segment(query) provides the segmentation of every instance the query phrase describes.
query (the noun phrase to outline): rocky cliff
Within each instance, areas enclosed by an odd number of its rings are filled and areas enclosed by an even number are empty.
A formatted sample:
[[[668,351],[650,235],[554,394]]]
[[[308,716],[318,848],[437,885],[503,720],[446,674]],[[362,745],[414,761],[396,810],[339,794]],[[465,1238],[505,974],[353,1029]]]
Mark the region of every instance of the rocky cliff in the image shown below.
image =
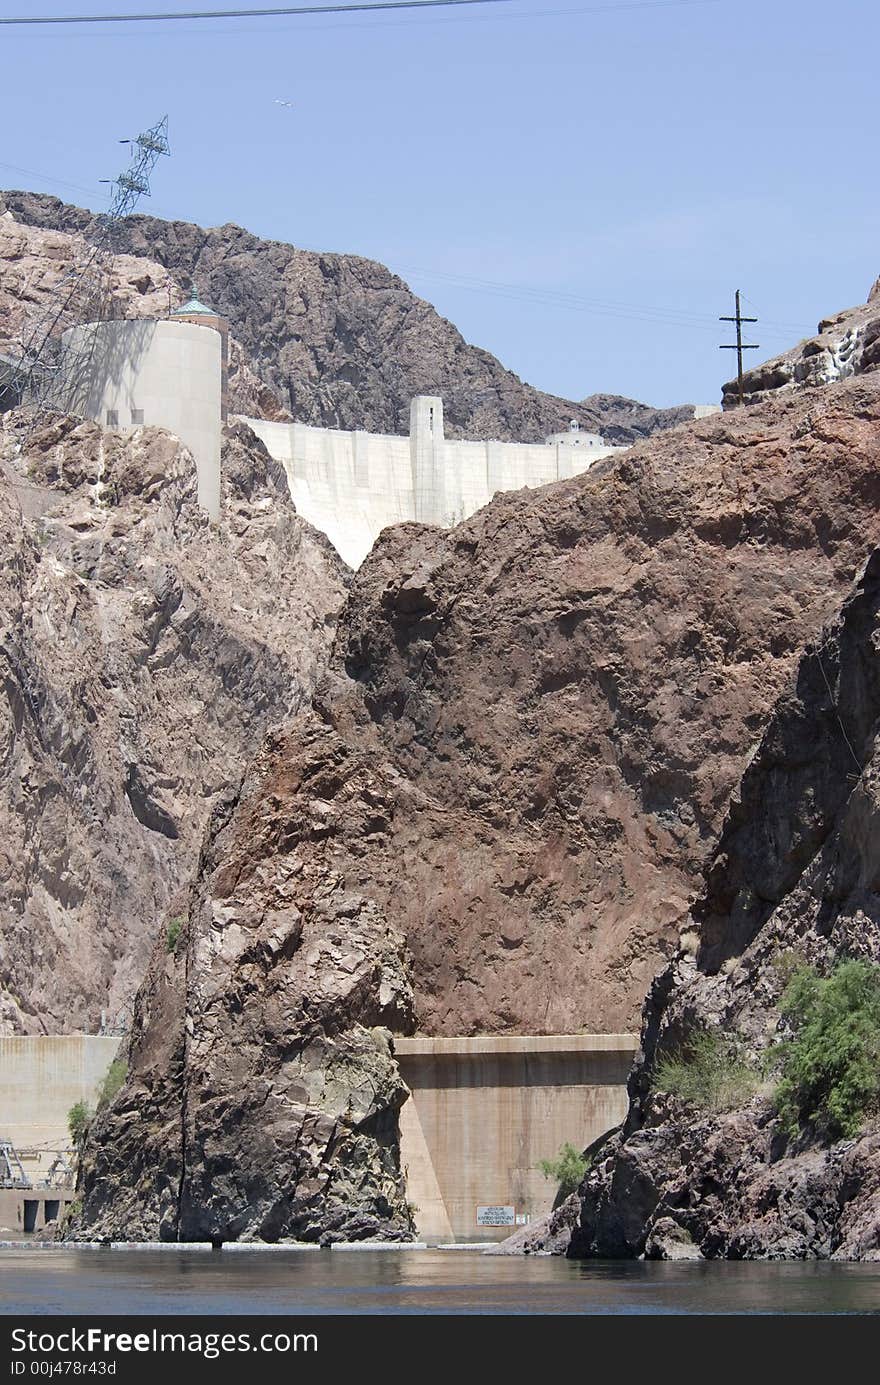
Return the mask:
[[[352,745],[369,735],[395,772],[398,788],[390,851],[349,858],[348,871],[397,921],[412,950],[417,1023],[433,1033],[621,1031],[632,1027],[652,976],[675,942],[734,787],[801,649],[836,607],[878,530],[880,381],[866,380],[695,424],[646,443],[570,482],[501,498],[448,534],[411,525],[388,533],[356,576],[337,634],[335,659],[316,699],[321,716]]]
[[[255,756],[268,727],[307,703],[323,667],[348,576],[328,543],[295,515],[283,476],[254,436],[241,426],[228,431],[224,444],[222,520],[213,527],[196,505],[194,461],[174,438],[149,428],[127,436],[59,418],[35,431],[16,413],[4,415],[0,444],[0,770],[0,1029],[29,1032],[95,1032],[103,1014],[121,1020],[182,883],[191,876],[212,802]]]
[[[334,865],[334,844],[342,823],[357,833],[365,855],[388,833],[389,787],[367,752],[349,752],[333,732],[309,719],[291,732],[270,737],[240,790],[230,790],[216,806],[182,933],[174,946],[159,946],[137,1004],[130,1053],[130,1078],[119,1097],[96,1121],[80,1177],[84,1208],[72,1233],[141,1239],[407,1239],[413,1234],[398,1162],[397,1111],[407,1094],[393,1059],[390,1035],[412,1027],[412,1001],[402,935],[368,896],[354,891]]]
[[[632,443],[651,436],[656,433],[691,421],[694,416],[694,405],[683,405],[667,409],[656,409],[625,397],[598,392],[580,401],[581,408],[596,421],[589,425],[613,442],[621,445]]]
[[[313,707],[271,743],[243,795],[215,822],[187,908],[185,957],[158,956],[140,997],[129,1082],[96,1127],[84,1182],[84,1214],[76,1232],[270,1236],[400,1235],[405,1219],[395,1182],[397,1088],[385,1030],[563,1032],[630,1028],[653,975],[675,951],[734,792],[807,643],[833,614],[880,535],[880,378],[866,377],[699,423],[649,441],[569,482],[501,498],[451,532],[410,525],[386,533],[355,579]],[[352,1226],[343,1226],[342,1199],[315,1189],[350,1187],[354,1168],[362,1170]],[[139,1138],[149,1147],[133,1191],[119,1192]]]
[[[719,1116],[703,1113],[656,1089],[653,1077],[659,1057],[681,1048],[698,1029],[731,1035],[757,1073],[762,1055],[785,1031],[779,1007],[790,958],[799,958],[826,975],[840,959],[880,960],[880,676],[880,552],[875,551],[840,614],[807,650],[783,694],[733,800],[697,902],[687,943],[653,985],[645,1008],[642,1055],[631,1080],[631,1106],[624,1130],[604,1147],[581,1189],[581,1207],[569,1254],[603,1256],[880,1259],[880,1126],[870,1116],[860,1136],[835,1141],[807,1129],[793,1137],[778,1116],[770,1085]]]
[[[659,410],[611,396],[598,396],[579,404],[542,393],[521,381],[487,352],[466,343],[460,333],[383,265],[354,255],[322,254],[260,239],[234,224],[211,229],[137,215],[122,225],[113,287],[119,310],[144,315],[162,313],[188,295],[192,286],[229,321],[234,342],[229,406],[244,415],[272,418],[286,416],[314,425],[407,434],[411,398],[417,394],[442,394],[449,436],[541,442],[546,434],[566,428],[572,417],[615,442],[627,442],[692,417],[693,407]],[[0,308],[11,326],[78,255],[95,218],[89,213],[40,193],[4,192],[0,198],[0,266]],[[4,350],[4,331],[0,327],[0,353]]]
[[[821,321],[815,336],[744,373],[744,401],[749,404],[765,401],[780,392],[788,392],[806,386],[819,386],[864,373],[880,369],[880,279],[874,284],[865,304],[841,311]],[[722,404],[726,410],[739,405],[738,385],[735,379],[723,386]]]

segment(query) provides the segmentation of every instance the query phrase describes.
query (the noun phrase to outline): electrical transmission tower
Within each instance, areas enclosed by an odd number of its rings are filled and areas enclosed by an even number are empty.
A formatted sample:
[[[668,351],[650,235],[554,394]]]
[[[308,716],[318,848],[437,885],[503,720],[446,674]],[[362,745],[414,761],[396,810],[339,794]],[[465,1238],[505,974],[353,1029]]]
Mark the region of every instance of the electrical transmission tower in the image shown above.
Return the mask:
[[[744,402],[743,373],[743,352],[748,350],[759,349],[759,344],[747,344],[742,342],[742,323],[754,323],[759,320],[755,317],[744,317],[741,313],[741,296],[739,288],[735,293],[735,316],[720,316],[719,321],[728,321],[736,324],[736,343],[722,345],[719,349],[728,349],[737,351],[737,374],[739,402],[741,406]]]
[[[88,369],[97,341],[97,325],[108,317],[112,307],[111,272],[123,219],[131,214],[141,197],[150,195],[150,176],[159,157],[170,154],[167,115],[135,139],[119,141],[130,146],[132,158],[128,168],[114,180],[100,180],[113,186],[110,208],[96,218],[87,236],[84,251],[54,288],[48,300],[42,303],[22,331],[20,350],[9,387],[32,412],[32,428],[49,408],[67,412],[74,387]],[[68,327],[81,324],[93,325],[93,331],[82,333],[76,349],[62,350],[61,335]]]

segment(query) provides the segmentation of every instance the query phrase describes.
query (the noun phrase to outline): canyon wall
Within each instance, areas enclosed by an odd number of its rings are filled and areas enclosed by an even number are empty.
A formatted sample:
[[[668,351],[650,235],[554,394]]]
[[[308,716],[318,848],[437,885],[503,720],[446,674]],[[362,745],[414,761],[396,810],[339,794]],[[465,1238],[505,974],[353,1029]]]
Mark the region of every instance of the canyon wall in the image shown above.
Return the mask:
[[[702,420],[543,490],[504,495],[451,532],[411,524],[386,532],[355,578],[312,706],[267,745],[241,795],[230,794],[214,821],[187,906],[178,954],[157,953],[138,1001],[129,1080],[92,1132],[76,1234],[197,1235],[311,1239],[408,1234],[398,1175],[394,1034],[620,1032],[632,1026],[654,974],[674,955],[736,788],[809,641],[816,639],[880,538],[880,379],[867,376],[730,415]]]
[[[779,701],[731,804],[692,916],[686,944],[656,980],[646,1002],[640,1059],[630,1081],[630,1107],[623,1130],[600,1149],[580,1191],[580,1209],[568,1252],[574,1256],[681,1258],[880,1259],[880,1126],[874,1109],[857,1135],[838,1139],[807,1125],[793,1135],[781,1118],[773,1094],[773,1071],[717,1114],[659,1090],[653,1076],[659,1059],[682,1048],[696,1031],[724,1033],[757,1075],[770,1048],[791,1035],[779,1005],[792,965],[808,963],[825,976],[844,958],[880,963],[880,621],[880,551],[875,550],[842,610],[807,649]],[[837,1057],[829,1050],[823,1060],[832,1068]],[[852,1013],[853,1034],[861,1021]]]
[[[623,1031],[632,1027],[654,972],[673,948],[734,788],[802,648],[836,607],[878,533],[880,380],[868,377],[654,438],[568,482],[501,497],[451,532],[406,526],[387,532],[357,575],[337,633],[336,653],[315,701],[320,715],[352,744],[369,734],[399,776],[393,852],[350,862],[349,870],[398,920],[412,950],[418,1024],[430,1033]]]
[[[4,415],[0,447],[0,1021],[3,1032],[96,1033],[103,1016],[114,1026],[127,1026],[130,1005],[155,940],[174,911],[175,895],[192,873],[212,802],[256,755],[268,727],[306,705],[324,665],[348,576],[330,545],[295,514],[283,474],[253,435],[241,426],[226,433],[221,523],[212,526],[197,504],[194,459],[172,436],[148,427],[126,436],[64,418],[33,429],[20,414]]]

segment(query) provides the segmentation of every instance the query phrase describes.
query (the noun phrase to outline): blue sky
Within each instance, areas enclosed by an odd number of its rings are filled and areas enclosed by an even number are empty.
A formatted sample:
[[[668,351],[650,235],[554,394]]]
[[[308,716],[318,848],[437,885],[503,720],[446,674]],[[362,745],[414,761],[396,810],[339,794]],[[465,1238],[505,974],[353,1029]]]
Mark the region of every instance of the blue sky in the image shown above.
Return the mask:
[[[0,29],[3,51],[1,187],[33,187],[97,209],[104,205],[97,179],[118,173],[127,153],[115,140],[135,134],[168,111],[173,157],[159,162],[146,211],[212,225],[234,221],[259,234],[315,249],[354,252],[386,262],[465,333],[533,384],[571,398],[606,390],[658,404],[716,400],[732,356],[717,349],[737,285],[761,322],[755,330],[763,359],[812,331],[820,316],[863,300],[880,270],[880,194],[876,150],[876,55],[880,46],[880,7],[870,0],[577,0],[514,0],[509,4],[412,14]],[[199,8],[192,0],[33,0],[0,0],[0,15]]]

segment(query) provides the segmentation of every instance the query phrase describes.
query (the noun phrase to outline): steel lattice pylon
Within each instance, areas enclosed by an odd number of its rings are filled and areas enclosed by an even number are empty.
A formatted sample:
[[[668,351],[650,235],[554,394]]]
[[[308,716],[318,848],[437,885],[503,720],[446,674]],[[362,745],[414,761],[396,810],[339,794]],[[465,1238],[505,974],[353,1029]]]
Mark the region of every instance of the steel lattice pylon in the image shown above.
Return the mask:
[[[117,250],[121,220],[131,214],[141,197],[150,196],[150,176],[159,157],[170,154],[167,115],[131,142],[132,159],[128,168],[111,182],[113,189],[110,208],[96,218],[89,233],[83,255],[58,282],[49,300],[22,332],[21,349],[9,387],[32,411],[34,425],[48,408],[66,412],[75,384],[88,369],[97,337],[97,325],[107,317],[112,304],[109,273]],[[95,331],[82,333],[76,350],[61,350],[61,335],[70,325],[95,324]]]

